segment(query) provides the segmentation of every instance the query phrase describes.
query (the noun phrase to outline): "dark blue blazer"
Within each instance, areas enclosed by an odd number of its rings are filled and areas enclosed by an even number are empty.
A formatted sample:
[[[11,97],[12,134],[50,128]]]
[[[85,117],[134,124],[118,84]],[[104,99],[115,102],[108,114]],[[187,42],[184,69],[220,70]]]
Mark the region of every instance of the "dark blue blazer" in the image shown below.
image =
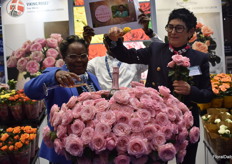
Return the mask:
[[[173,88],[171,78],[168,77],[168,73],[169,69],[166,65],[172,60],[171,58],[173,54],[169,49],[169,45],[165,43],[157,42],[152,42],[149,47],[137,50],[133,49],[127,49],[119,39],[115,48],[111,48],[111,52],[115,55],[118,60],[131,64],[137,63],[140,64],[144,64],[148,65],[148,74],[146,82],[146,87],[150,87],[158,89],[158,86],[164,86],[168,87],[173,92]],[[192,49],[189,49],[186,53],[182,54],[190,59],[191,66],[199,66],[200,70],[202,74],[201,75],[193,76],[193,85],[191,85],[191,90],[189,95],[185,96],[185,100],[184,102],[191,110],[194,117],[194,125],[199,126],[199,121],[198,108],[196,103],[205,103],[210,102],[214,95],[211,86],[209,69],[208,54],[203,53]]]
[[[48,120],[49,120],[50,110],[53,105],[57,104],[60,108],[63,103],[67,103],[71,96],[79,96],[78,92],[76,88],[68,88],[60,87],[50,90],[49,89],[48,95],[47,97],[43,89],[43,85],[46,84],[47,87],[51,86],[58,85],[58,81],[57,83],[55,76],[56,71],[61,70],[69,71],[68,70],[65,64],[65,66],[61,67],[62,68],[55,67],[51,67],[44,70],[42,74],[37,77],[32,79],[26,83],[24,87],[24,91],[27,96],[32,99],[40,100],[44,99],[46,104],[47,112],[47,120]],[[55,163],[64,164],[71,164],[71,161],[67,161],[64,156],[56,154],[53,148],[49,148],[45,145],[43,141],[40,148],[40,152],[39,156],[48,160]],[[96,76],[88,72],[89,80],[93,83],[96,90],[96,91],[101,90],[97,79]],[[52,130],[53,128],[48,121],[48,125]]]

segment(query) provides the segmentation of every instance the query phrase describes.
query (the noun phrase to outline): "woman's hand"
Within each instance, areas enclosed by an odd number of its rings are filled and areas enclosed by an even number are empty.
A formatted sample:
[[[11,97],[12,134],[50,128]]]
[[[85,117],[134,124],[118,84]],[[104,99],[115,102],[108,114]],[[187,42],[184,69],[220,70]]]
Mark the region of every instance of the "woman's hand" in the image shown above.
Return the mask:
[[[190,85],[186,82],[181,80],[179,81],[175,80],[173,83],[174,91],[175,93],[185,95],[189,95],[190,93],[190,89],[191,89]]]
[[[81,78],[76,74],[71,72],[59,70],[60,71],[57,71],[55,75],[56,79],[60,85],[60,86],[65,87],[70,87],[74,86],[74,80],[72,79],[75,79],[79,81],[81,81]]]
[[[89,26],[84,26],[83,29],[83,37],[85,41],[86,41],[89,45],[91,41],[93,36],[95,35],[94,30],[94,29]]]

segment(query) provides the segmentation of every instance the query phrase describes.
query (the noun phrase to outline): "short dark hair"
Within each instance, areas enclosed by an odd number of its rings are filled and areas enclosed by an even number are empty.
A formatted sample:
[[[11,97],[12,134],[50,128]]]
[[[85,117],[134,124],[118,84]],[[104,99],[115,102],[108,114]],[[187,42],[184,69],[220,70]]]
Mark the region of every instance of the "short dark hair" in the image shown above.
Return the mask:
[[[59,47],[62,57],[65,58],[67,54],[67,52],[69,45],[75,42],[83,44],[88,51],[88,48],[89,44],[83,39],[79,37],[76,35],[71,35],[69,36],[60,43]]]
[[[186,25],[188,30],[192,29],[193,28],[195,29],[196,28],[197,20],[197,19],[193,13],[194,12],[191,12],[185,8],[179,8],[181,9],[176,9],[171,12],[168,19],[168,24],[171,20],[175,19],[179,19],[183,21]]]

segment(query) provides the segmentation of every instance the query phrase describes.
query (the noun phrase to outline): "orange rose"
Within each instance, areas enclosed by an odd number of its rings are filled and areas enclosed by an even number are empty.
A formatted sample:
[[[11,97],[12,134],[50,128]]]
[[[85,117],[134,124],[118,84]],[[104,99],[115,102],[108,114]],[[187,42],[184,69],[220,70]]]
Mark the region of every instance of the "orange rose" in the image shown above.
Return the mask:
[[[212,29],[211,28],[207,26],[203,26],[201,30],[204,36],[209,36],[213,34],[214,33]]]
[[[75,5],[84,5],[84,0],[75,0]]]
[[[190,43],[194,42],[197,38],[197,33],[195,32],[192,37],[189,41]]]
[[[193,43],[192,47],[193,49],[201,52],[208,53],[208,46],[205,44],[201,42],[196,41],[196,42]]]
[[[204,26],[201,22],[197,22],[196,28],[202,28]]]

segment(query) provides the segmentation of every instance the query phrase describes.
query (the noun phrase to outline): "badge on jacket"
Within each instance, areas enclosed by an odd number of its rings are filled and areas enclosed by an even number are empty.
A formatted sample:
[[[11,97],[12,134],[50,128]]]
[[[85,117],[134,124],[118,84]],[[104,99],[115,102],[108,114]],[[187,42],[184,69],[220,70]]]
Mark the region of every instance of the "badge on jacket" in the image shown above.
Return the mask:
[[[193,66],[188,68],[189,70],[189,76],[192,76],[201,75],[202,73],[199,66]]]

